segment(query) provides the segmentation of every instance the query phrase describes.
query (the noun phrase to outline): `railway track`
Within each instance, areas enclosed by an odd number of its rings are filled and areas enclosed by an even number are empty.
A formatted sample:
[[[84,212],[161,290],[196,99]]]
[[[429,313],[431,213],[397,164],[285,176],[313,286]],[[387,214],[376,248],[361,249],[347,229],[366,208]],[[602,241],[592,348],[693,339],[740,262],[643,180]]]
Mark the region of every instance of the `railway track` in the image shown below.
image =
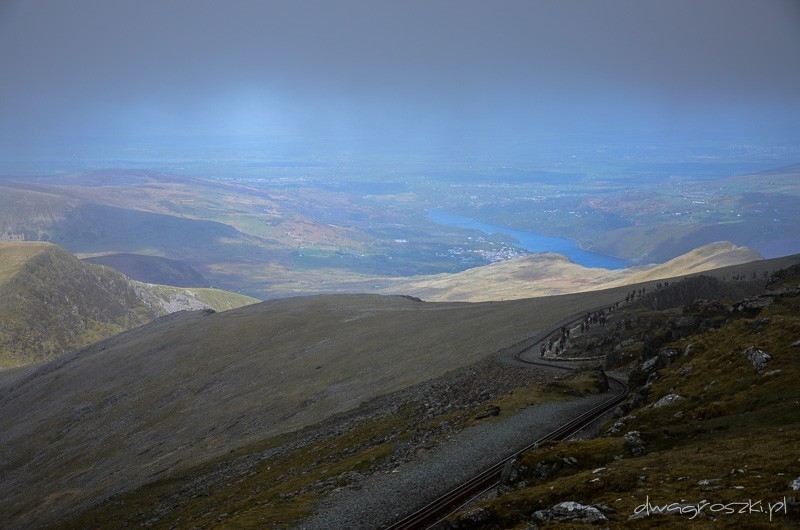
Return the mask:
[[[625,382],[608,376],[609,385],[618,388],[614,396],[512,454],[413,513],[406,516],[387,527],[387,530],[414,530],[428,528],[459,509],[492,488],[498,486],[503,469],[509,461],[538,446],[541,442],[564,440],[621,403],[628,395],[628,388]],[[530,365],[536,365],[573,372],[574,368],[551,363],[529,360],[524,358],[525,353],[532,350],[534,346],[565,325],[579,321],[580,316],[561,323],[544,333],[529,346],[514,354],[514,358],[519,362]]]

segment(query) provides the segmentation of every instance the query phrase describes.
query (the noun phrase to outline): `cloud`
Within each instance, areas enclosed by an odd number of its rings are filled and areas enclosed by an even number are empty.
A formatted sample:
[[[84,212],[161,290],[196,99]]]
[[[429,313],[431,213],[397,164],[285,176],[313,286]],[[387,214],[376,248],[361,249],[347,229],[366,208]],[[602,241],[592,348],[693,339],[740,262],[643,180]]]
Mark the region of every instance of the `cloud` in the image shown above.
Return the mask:
[[[6,132],[136,130],[140,132],[262,132],[313,127],[333,132],[382,124],[385,131],[391,124],[453,130],[463,126],[509,128],[528,123],[576,125],[583,121],[645,118],[675,120],[678,114],[690,120],[705,108],[709,118],[723,114],[755,117],[769,124],[780,107],[791,117],[800,114],[800,8],[791,0],[759,2],[724,0],[655,2],[650,0],[499,2],[457,0],[386,2],[364,1],[235,1],[223,3],[198,0],[145,1],[81,0],[71,1],[8,1],[0,12],[0,69],[11,73],[0,87],[0,127]]]

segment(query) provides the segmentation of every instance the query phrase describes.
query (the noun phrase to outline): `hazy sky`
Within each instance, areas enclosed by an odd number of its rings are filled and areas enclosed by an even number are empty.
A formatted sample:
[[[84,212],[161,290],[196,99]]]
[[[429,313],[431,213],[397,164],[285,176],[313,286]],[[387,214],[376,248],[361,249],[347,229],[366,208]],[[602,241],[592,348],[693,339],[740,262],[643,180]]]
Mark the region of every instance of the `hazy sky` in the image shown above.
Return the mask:
[[[546,1],[542,0],[249,1],[157,0],[0,0],[0,137],[8,149],[44,149],[54,137],[214,134],[230,135],[439,136],[523,136],[558,131],[565,134],[618,132],[632,130],[722,132],[797,138],[800,132],[800,3],[795,0]]]

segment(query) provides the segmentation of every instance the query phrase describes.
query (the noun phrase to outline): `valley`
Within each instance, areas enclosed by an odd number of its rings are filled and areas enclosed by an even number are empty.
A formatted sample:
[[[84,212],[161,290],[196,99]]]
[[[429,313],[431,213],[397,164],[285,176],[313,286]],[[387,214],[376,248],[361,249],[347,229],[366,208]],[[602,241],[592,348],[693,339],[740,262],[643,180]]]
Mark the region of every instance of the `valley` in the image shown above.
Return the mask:
[[[453,489],[461,489],[429,523],[437,530],[535,530],[599,528],[774,528],[800,525],[800,173],[800,10],[790,0],[647,1],[318,1],[0,0],[0,256],[0,530],[388,530]]]
[[[266,176],[245,167],[232,166],[230,177],[210,179],[144,170],[104,170],[55,176],[0,179],[0,238],[55,242],[81,257],[115,265],[142,281],[159,281],[156,265],[142,266],[144,259],[174,260],[171,267],[182,266],[210,285],[264,299],[306,294],[346,292],[397,292],[396,285],[426,282],[432,275],[453,274],[531,255],[511,234],[514,230],[569,239],[584,250],[633,266],[660,264],[719,240],[749,248],[768,259],[800,251],[800,241],[790,228],[800,223],[795,205],[799,194],[797,165],[749,175],[672,176],[666,181],[639,177],[642,170],[663,171],[643,163],[595,175],[566,167],[550,172],[505,169],[445,171],[435,177],[416,174],[412,164],[403,175],[390,174],[379,180],[359,172],[337,181],[320,170],[309,176],[302,166],[289,168],[285,177]],[[438,224],[428,215],[432,210],[468,217],[474,221],[508,227],[506,234]],[[473,291],[463,299],[478,299]]]

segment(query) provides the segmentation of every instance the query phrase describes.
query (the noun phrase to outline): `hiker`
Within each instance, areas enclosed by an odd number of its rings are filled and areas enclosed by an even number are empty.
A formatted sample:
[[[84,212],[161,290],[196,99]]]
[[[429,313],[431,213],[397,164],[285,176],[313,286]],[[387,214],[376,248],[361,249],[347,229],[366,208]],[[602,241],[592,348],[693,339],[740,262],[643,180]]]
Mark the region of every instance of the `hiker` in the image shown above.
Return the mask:
[[[544,343],[541,343],[540,348],[540,358],[544,358],[546,348]]]

